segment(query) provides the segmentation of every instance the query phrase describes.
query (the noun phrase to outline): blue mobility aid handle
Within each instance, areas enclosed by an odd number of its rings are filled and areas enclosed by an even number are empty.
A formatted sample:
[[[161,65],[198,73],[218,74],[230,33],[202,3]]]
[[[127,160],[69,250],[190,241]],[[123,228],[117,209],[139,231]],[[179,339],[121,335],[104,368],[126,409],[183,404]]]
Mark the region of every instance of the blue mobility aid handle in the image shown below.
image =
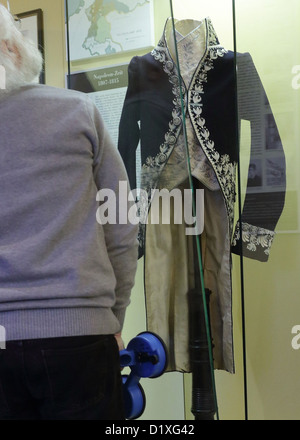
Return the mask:
[[[149,332],[143,332],[131,340],[125,350],[120,351],[120,361],[121,367],[130,367],[131,371],[130,375],[122,375],[124,401],[126,414],[125,415],[126,419],[135,419],[141,416],[145,408],[145,394],[139,382],[141,378],[156,378],[162,375],[166,369],[167,365],[167,355],[165,346],[162,340],[156,334]]]

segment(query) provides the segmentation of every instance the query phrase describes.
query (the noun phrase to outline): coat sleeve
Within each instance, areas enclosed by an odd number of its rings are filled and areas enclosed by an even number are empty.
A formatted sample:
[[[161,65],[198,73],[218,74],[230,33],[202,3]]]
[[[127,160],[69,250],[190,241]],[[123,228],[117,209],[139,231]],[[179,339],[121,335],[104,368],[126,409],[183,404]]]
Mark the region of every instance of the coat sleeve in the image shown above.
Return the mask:
[[[139,124],[140,118],[140,98],[139,85],[140,81],[138,71],[138,57],[134,57],[130,62],[128,68],[128,86],[120,120],[119,129],[118,148],[126,168],[128,175],[131,188],[133,190],[137,188],[137,177],[136,156],[136,152],[140,139],[140,128]]]
[[[284,206],[286,186],[286,170],[284,150],[278,129],[266,94],[250,54],[246,53],[237,55],[237,92],[239,120],[246,120],[250,122],[251,138],[251,149],[246,192],[241,215],[236,225],[232,243],[232,252],[250,258],[261,261],[267,261],[275,234],[275,229]]]

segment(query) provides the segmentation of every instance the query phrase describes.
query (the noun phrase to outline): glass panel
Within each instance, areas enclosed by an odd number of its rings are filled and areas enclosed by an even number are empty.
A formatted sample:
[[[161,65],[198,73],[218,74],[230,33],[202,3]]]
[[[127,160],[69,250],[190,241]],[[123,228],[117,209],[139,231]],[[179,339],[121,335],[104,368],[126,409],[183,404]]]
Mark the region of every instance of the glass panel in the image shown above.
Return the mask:
[[[68,86],[88,93],[99,108],[124,160],[137,201],[140,218],[140,256],[143,260],[143,286],[146,304],[142,330],[147,329],[159,335],[165,342],[169,356],[168,372],[192,372],[191,377],[191,410],[195,418],[219,417],[213,362],[218,370],[234,372],[231,308],[230,237],[233,219],[234,165],[236,161],[234,71],[233,57],[219,41],[210,13],[220,24],[220,12],[225,12],[224,3],[206,4],[207,14],[203,16],[205,1],[198,9],[192,1],[182,11],[182,4],[173,2],[168,5],[154,1],[154,20],[157,37],[152,50],[143,47],[120,52],[115,44],[107,46],[106,54],[101,54],[99,28],[104,32],[101,4],[91,2],[87,8],[73,11],[68,1],[68,67],[69,71]],[[134,35],[140,23],[133,19],[126,29],[126,35]],[[224,40],[230,35],[232,44],[231,20],[223,28]],[[87,20],[88,29],[75,25],[80,16]],[[80,46],[77,41],[84,28],[88,36]],[[228,128],[223,122],[221,134],[214,128],[220,124],[220,119],[228,121]],[[87,59],[81,57],[82,49],[88,50],[92,56]],[[219,111],[211,102],[217,102],[225,95]],[[195,234],[193,222],[195,218],[201,238]],[[228,140],[223,151],[223,130]],[[119,36],[124,28],[119,22],[117,26]],[[159,13],[160,20],[156,20],[155,11]],[[227,77],[223,83],[224,67]],[[204,310],[196,310],[202,304]],[[190,300],[193,291],[196,297]],[[223,106],[227,106],[224,116]],[[143,18],[149,20],[149,14]]]
[[[204,187],[220,188],[211,166],[203,150],[198,148],[199,140],[192,125],[197,123],[205,135],[206,127],[201,127],[201,103],[196,102],[200,97],[198,88],[206,75],[207,63],[201,63],[200,81],[195,82],[194,74],[207,50],[205,44],[215,45],[216,39],[211,20],[194,21],[194,12],[190,12],[193,20],[177,20],[172,11],[172,2],[139,2],[140,7],[122,14],[115,8],[105,11],[101,2],[87,1],[79,4],[70,0],[66,3],[68,19],[68,87],[88,93],[100,110],[123,158],[137,202],[140,218],[140,257],[143,261],[143,283],[147,329],[154,332],[162,338],[166,345],[168,353],[168,374],[164,376],[164,388],[171,373],[178,383],[178,372],[190,372],[201,361],[200,370],[193,374],[193,413],[200,419],[198,404],[203,405],[204,413],[209,412],[210,417],[218,416],[214,377],[212,346],[210,335],[209,317],[204,279],[201,253],[207,253],[196,232],[202,232],[204,209]],[[191,90],[193,94],[193,112],[188,108],[187,97]],[[220,198],[219,190],[212,197],[215,208]],[[222,55],[217,49],[208,50],[211,57]],[[132,310],[141,313],[144,308],[137,309],[133,302]],[[148,8],[152,3],[154,7],[152,17]],[[145,330],[145,324],[142,318],[142,327],[138,330]],[[189,325],[192,319],[195,325]],[[138,303],[140,307],[140,290]]]
[[[240,160],[241,168],[242,198],[244,202],[242,217],[243,264],[244,268],[246,344],[247,352],[248,415],[250,419],[299,419],[299,355],[298,351],[299,317],[299,202],[299,91],[299,26],[300,6],[298,1],[266,0],[249,2],[241,0],[235,0],[238,77],[239,112],[242,119]]]
[[[207,311],[210,318],[212,343],[212,354],[216,371],[212,386],[215,399],[215,419],[224,418],[224,405],[231,406],[232,400],[228,393],[224,394],[223,390],[229,386],[235,390],[236,400],[242,413],[244,405],[243,396],[243,378],[242,333],[236,330],[236,324],[241,323],[240,302],[241,281],[239,259],[235,257],[233,274],[231,266],[230,244],[234,221],[238,216],[238,204],[234,203],[236,179],[235,174],[238,157],[235,68],[235,59],[233,50],[232,1],[199,1],[196,6],[194,1],[179,2],[173,0],[174,16],[182,23],[190,21],[201,23],[208,32],[201,35],[201,25],[198,29],[204,50],[200,52],[201,42],[198,42],[198,54],[191,51],[197,40],[195,34],[190,34],[190,39],[185,46],[185,55],[179,60],[181,72],[189,69],[193,61],[196,67],[188,96],[188,115],[191,119],[195,137],[188,139],[189,160],[191,165],[192,183],[201,182],[201,186],[204,190],[204,227],[198,245],[201,249],[200,268],[203,274],[203,286],[210,291],[209,304]],[[194,401],[194,376],[186,375],[185,379],[187,400],[186,405],[189,409],[189,400]],[[204,156],[211,170],[211,175],[201,164],[201,152]],[[233,345],[242,349],[234,354]],[[232,280],[235,301],[232,305]],[[188,408],[186,417],[191,417]],[[237,374],[231,376],[228,372]],[[186,127],[189,121],[187,116]],[[232,326],[232,314],[234,326]]]
[[[99,109],[124,161],[130,181],[133,199],[137,202],[140,228],[139,268],[131,305],[126,319],[125,338],[133,338],[139,332],[147,330],[155,333],[164,341],[168,354],[168,373],[147,385],[143,383],[147,397],[147,406],[142,418],[159,419],[184,419],[183,372],[189,369],[188,325],[188,290],[190,285],[189,256],[192,250],[188,233],[195,229],[183,128],[182,103],[171,16],[170,1],[155,0],[114,2],[101,3],[89,0],[78,2],[69,0],[66,4],[68,19],[68,87],[88,93]],[[175,394],[176,398],[170,404],[170,395]]]
[[[213,177],[213,170],[206,157],[204,151],[199,143],[199,139],[193,128],[198,122],[202,113],[201,90],[201,82],[199,78],[205,74],[205,60],[209,40],[212,29],[210,20],[175,19],[172,6],[173,44],[175,48],[173,55],[178,67],[178,76],[180,88],[180,96],[183,124],[183,142],[187,162],[188,180],[187,185],[193,194],[193,214],[196,219],[196,231],[193,235],[191,242],[193,250],[193,256],[187,262],[187,271],[194,272],[188,293],[189,303],[189,350],[190,364],[189,369],[192,373],[192,395],[191,410],[196,420],[213,420],[215,415],[218,419],[218,412],[214,373],[209,306],[211,291],[205,287],[202,259],[203,245],[201,238],[204,232],[204,196],[206,187],[216,184]],[[201,192],[203,203],[201,209],[201,218],[196,218],[199,211],[199,192]],[[178,165],[173,161],[172,174],[178,176]],[[179,148],[180,136],[175,146],[173,155]]]

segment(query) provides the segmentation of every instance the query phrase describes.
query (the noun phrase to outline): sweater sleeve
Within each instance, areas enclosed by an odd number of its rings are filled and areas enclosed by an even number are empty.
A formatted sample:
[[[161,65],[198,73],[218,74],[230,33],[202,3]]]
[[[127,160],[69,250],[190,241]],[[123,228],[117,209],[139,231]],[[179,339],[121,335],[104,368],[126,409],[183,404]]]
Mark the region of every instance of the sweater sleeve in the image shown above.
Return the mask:
[[[100,115],[95,105],[88,100],[87,104],[94,128],[95,137],[93,141],[94,149],[94,178],[98,193],[97,198],[100,204],[105,202],[115,216],[105,223],[98,220],[98,222],[104,231],[107,250],[114,272],[116,280],[115,295],[116,300],[112,309],[120,324],[120,330],[123,326],[126,308],[130,302],[131,290],[134,284],[137,265],[137,255],[138,243],[137,239],[138,227],[137,223],[128,221],[128,213],[133,211],[135,207],[134,202],[131,202],[129,195],[130,189],[128,178],[122,159],[116,147],[113,143]],[[99,192],[103,195],[98,199]]]

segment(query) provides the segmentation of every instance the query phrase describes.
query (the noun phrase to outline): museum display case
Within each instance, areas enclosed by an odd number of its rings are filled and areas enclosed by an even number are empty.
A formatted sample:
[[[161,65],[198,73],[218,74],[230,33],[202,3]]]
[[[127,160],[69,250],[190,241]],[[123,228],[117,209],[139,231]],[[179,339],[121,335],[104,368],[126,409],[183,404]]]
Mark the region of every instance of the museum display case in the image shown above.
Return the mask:
[[[147,404],[140,420],[186,420],[201,419],[232,420],[299,420],[300,393],[298,375],[300,365],[299,232],[299,110],[300,76],[299,33],[300,5],[298,0],[184,0],[123,0],[119,1],[71,0],[10,0],[10,9],[20,19],[24,31],[36,33],[36,43],[44,50],[45,66],[40,82],[88,94],[100,112],[112,138],[124,161],[131,186],[131,199],[137,203],[138,215],[130,219],[139,223],[139,256],[136,280],[126,318],[123,336],[127,342],[145,329],[157,334],[166,344],[168,355],[168,369],[160,378],[143,380]],[[103,220],[110,221],[110,214],[108,207]]]

